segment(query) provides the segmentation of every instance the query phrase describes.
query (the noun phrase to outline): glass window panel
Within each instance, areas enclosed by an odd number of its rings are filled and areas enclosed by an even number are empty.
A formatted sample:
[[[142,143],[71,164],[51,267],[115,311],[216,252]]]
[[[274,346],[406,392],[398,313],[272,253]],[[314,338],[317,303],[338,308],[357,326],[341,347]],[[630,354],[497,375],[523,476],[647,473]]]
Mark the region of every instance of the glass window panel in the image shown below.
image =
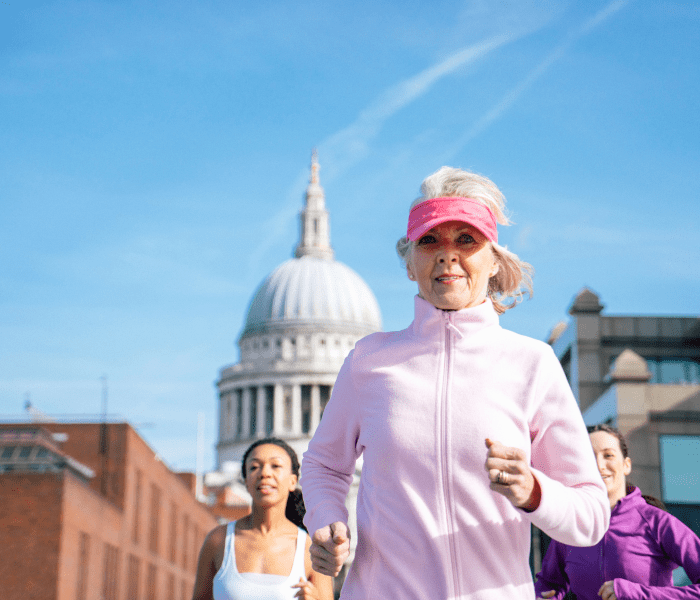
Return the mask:
[[[663,501],[668,502],[691,503],[700,504],[700,436],[663,435],[659,437],[660,448]]]

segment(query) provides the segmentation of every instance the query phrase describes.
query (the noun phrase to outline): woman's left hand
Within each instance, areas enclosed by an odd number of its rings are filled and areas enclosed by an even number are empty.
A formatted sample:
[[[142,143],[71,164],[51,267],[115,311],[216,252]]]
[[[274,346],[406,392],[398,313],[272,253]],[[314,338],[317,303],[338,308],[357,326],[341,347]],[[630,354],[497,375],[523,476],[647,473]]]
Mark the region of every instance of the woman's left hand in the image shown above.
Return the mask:
[[[308,600],[320,600],[320,597],[318,589],[311,581],[300,578],[299,582],[291,587],[294,588],[299,588],[299,591],[295,594],[294,598],[300,598]]]
[[[617,600],[617,597],[614,591],[614,582],[615,581],[611,580],[604,583],[598,591],[598,595],[604,600]]]
[[[492,441],[487,438],[486,443],[488,453],[485,467],[489,474],[490,488],[506,497],[515,507],[530,511],[535,510],[539,505],[541,497],[540,487],[527,462],[525,452],[518,448],[505,446],[497,441]]]

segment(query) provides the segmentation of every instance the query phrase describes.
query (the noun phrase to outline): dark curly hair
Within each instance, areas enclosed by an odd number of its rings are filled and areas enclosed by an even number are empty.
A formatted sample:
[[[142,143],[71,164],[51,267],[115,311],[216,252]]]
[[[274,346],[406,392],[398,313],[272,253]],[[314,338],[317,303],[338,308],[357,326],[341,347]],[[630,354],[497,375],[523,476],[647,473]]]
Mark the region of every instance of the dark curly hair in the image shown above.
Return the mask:
[[[263,445],[275,445],[286,451],[290,458],[291,462],[291,471],[298,479],[300,476],[300,464],[296,453],[293,448],[282,439],[274,437],[267,437],[256,441],[248,447],[243,456],[241,467],[241,473],[244,480],[247,474],[246,462],[251,452],[257,447]],[[286,518],[299,527],[308,532],[303,522],[305,512],[305,506],[301,489],[297,488],[289,494],[286,506],[285,513]]]

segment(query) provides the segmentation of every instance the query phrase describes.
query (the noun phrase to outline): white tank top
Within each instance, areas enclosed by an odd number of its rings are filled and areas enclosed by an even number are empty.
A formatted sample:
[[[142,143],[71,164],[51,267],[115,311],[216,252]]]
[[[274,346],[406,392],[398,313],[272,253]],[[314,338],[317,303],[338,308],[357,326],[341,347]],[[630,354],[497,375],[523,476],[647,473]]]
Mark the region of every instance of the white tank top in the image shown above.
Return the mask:
[[[239,573],[236,565],[234,540],[235,536],[235,521],[227,524],[224,554],[221,567],[213,579],[213,600],[293,600],[299,589],[290,587],[299,582],[300,578],[306,582],[304,556],[306,541],[306,532],[299,527],[293,564],[289,576],[284,576],[265,574]]]

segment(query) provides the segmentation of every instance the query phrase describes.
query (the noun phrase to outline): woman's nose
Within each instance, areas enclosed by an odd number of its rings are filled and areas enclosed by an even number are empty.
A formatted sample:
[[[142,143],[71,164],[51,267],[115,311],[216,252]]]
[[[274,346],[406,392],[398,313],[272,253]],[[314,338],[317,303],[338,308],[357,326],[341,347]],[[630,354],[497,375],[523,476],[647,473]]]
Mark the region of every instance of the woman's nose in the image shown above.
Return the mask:
[[[444,247],[446,248],[441,249],[439,253],[439,262],[443,263],[446,262],[457,262],[457,254],[454,249],[449,247]]]

